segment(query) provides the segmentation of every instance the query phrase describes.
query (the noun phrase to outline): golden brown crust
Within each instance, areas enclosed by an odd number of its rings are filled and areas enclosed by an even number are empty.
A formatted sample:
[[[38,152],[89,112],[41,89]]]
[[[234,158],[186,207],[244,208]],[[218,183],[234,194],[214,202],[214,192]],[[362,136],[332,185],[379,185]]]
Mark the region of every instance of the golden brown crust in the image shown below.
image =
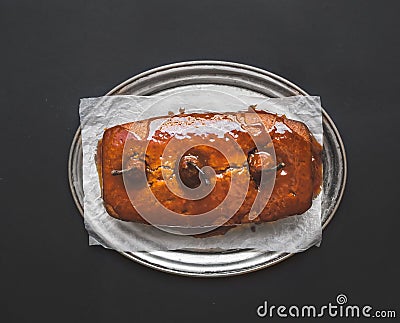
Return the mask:
[[[247,186],[244,180],[251,176],[245,200],[237,212],[225,225],[230,226],[244,223],[272,221],[293,215],[303,213],[310,208],[316,188],[320,187],[321,178],[317,173],[321,170],[320,147],[303,123],[265,112],[257,112],[271,137],[275,152],[277,164],[284,163],[285,167],[277,171],[273,191],[267,204],[257,218],[252,219],[248,214],[258,193],[260,162],[254,142],[246,131],[238,131],[234,140],[242,149],[245,156],[252,156],[247,160],[239,155],[234,155],[233,161],[234,167],[218,152],[205,145],[197,145],[186,154],[188,163],[195,163],[200,167],[211,166],[217,174],[215,187],[209,195],[199,200],[188,200],[175,196],[168,188],[161,171],[173,174],[174,165],[163,165],[161,157],[167,144],[173,136],[173,127],[186,127],[196,122],[211,124],[218,122],[234,122],[232,118],[236,118],[239,114],[194,114],[157,118],[120,125],[106,130],[101,143],[101,171],[103,199],[108,213],[115,218],[128,221],[147,223],[132,205],[125,188],[122,176],[113,176],[113,171],[122,169],[123,159],[130,158],[127,154],[135,154],[135,159],[126,163],[142,163],[146,172],[147,182],[139,181],[133,189],[135,196],[142,197],[144,190],[150,189],[163,206],[184,216],[200,214],[216,208],[221,203],[228,192],[232,176],[239,174],[238,178],[243,179],[243,187]],[[179,164],[179,171],[185,184],[194,187],[198,184],[198,174],[185,164]],[[154,206],[147,200],[138,199],[142,211],[151,212]],[[157,123],[162,125],[153,133],[152,127]],[[240,118],[252,118],[251,114],[243,113]],[[181,144],[190,143],[191,139],[183,138]],[[205,139],[221,140],[208,134]],[[242,166],[249,160],[249,168]],[[159,224],[163,224],[162,218]],[[130,176],[135,176],[133,172]]]

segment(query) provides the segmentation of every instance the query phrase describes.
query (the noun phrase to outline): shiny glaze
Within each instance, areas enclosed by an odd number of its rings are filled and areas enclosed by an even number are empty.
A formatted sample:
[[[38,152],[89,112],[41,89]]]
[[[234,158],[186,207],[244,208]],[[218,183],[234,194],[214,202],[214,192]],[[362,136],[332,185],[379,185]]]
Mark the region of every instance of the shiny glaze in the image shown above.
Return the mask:
[[[137,182],[132,193],[140,196],[142,190],[150,188],[159,201],[166,207],[188,219],[186,225],[190,225],[191,215],[201,214],[217,207],[225,197],[229,188],[232,174],[240,174],[243,178],[243,188],[249,175],[250,181],[246,198],[239,210],[225,225],[229,226],[242,223],[271,221],[292,215],[304,213],[311,205],[313,197],[319,192],[322,177],[321,146],[317,143],[303,123],[287,119],[283,116],[257,111],[259,119],[254,122],[254,114],[249,113],[205,114],[178,115],[135,122],[110,128],[105,132],[101,145],[103,196],[106,208],[110,215],[123,220],[138,222],[145,222],[132,205],[125,190],[122,176],[112,176],[111,171],[122,168],[123,161],[133,169],[129,176],[135,176],[135,169],[143,167],[146,172],[147,182]],[[285,167],[276,172],[275,185],[267,205],[258,217],[252,221],[247,215],[258,193],[260,173],[274,166],[268,154],[257,152],[256,143],[264,145],[261,127],[265,127],[272,140],[272,144],[265,146],[265,150],[275,148],[276,163],[284,163]],[[199,171],[187,163],[187,160],[199,167],[210,166],[216,171],[215,186],[211,194],[200,200],[190,201],[174,196],[167,187],[161,171],[168,174],[167,180],[175,181],[176,168],[186,186],[193,188],[199,185]],[[190,144],[195,138],[200,144],[188,150],[180,160],[166,164],[161,157],[166,146],[172,140],[178,140],[183,144]],[[221,153],[206,144],[219,144],[232,153],[231,165]],[[147,200],[137,202],[149,212],[153,211]],[[238,144],[242,150],[240,154],[230,148]],[[248,126],[246,130],[238,125],[238,120]],[[159,219],[159,224],[165,224],[165,219]],[[249,131],[254,135],[255,141],[250,137]]]

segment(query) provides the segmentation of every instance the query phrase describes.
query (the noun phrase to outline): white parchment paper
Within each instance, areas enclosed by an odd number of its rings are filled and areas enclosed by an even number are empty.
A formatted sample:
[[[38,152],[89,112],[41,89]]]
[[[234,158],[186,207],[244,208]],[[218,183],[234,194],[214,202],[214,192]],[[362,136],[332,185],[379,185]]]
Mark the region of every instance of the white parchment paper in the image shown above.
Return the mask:
[[[315,96],[298,96],[283,98],[266,98],[244,95],[236,97],[224,92],[198,89],[165,96],[140,97],[136,96],[112,96],[80,99],[80,115],[82,135],[83,159],[84,219],[89,236],[89,245],[99,245],[116,250],[129,252],[185,249],[220,250],[253,248],[259,250],[285,252],[301,252],[314,245],[319,245],[322,237],[321,222],[321,201],[322,191],[314,200],[311,208],[306,213],[271,222],[255,225],[251,224],[241,225],[222,235],[205,238],[197,238],[167,233],[149,225],[121,221],[108,215],[103,205],[99,180],[95,163],[95,156],[98,142],[101,138],[105,129],[116,125],[157,116],[164,116],[171,112],[178,114],[180,109],[184,108],[186,112],[230,112],[246,110],[249,105],[257,105],[257,109],[280,114],[285,114],[288,118],[304,122],[321,145],[323,134],[320,98]]]

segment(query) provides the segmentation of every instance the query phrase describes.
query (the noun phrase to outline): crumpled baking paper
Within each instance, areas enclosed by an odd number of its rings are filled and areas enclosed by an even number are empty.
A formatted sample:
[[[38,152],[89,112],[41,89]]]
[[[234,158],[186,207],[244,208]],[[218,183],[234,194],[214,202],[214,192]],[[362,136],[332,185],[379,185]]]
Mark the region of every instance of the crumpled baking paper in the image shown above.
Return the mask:
[[[252,248],[258,250],[294,253],[303,251],[314,245],[319,245],[322,237],[321,220],[321,201],[322,191],[313,201],[312,207],[303,214],[289,217],[277,221],[259,224],[244,224],[230,230],[226,234],[205,238],[198,238],[168,233],[149,225],[122,221],[109,216],[103,205],[99,180],[95,163],[95,156],[98,142],[102,137],[104,130],[116,125],[157,116],[164,116],[171,112],[178,114],[180,109],[184,108],[186,113],[197,112],[224,112],[245,111],[249,105],[257,105],[257,109],[280,114],[285,114],[288,118],[304,122],[321,145],[323,138],[322,116],[320,98],[315,96],[297,96],[282,98],[266,98],[244,95],[235,97],[227,93],[204,89],[199,89],[167,95],[149,96],[110,96],[81,99],[79,112],[81,122],[83,157],[84,223],[88,233],[90,245],[100,245],[104,247],[126,252],[173,250],[179,249],[202,250],[224,250]]]

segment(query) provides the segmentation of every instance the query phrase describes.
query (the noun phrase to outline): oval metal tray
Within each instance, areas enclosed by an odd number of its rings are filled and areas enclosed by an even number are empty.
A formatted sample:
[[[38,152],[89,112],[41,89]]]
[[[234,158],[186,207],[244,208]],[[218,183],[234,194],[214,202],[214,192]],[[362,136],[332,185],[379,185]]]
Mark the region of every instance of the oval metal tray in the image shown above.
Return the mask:
[[[217,61],[192,61],[167,65],[147,71],[131,78],[112,89],[105,95],[151,95],[172,93],[190,89],[207,88],[218,89],[234,95],[239,94],[247,94],[268,97],[281,97],[297,95],[308,95],[305,91],[283,78],[258,68],[236,63]],[[288,253],[270,252],[264,252],[252,250],[231,250],[223,252],[201,252],[181,250],[171,251],[121,253],[126,257],[144,265],[166,272],[189,276],[213,277],[228,276],[246,273],[270,266],[284,260],[293,255]],[[334,215],[338,207],[344,191],[347,170],[345,150],[338,131],[328,114],[323,110],[324,147],[323,152],[324,169],[322,209],[322,224],[324,229]],[[79,127],[71,144],[68,167],[69,182],[72,194],[79,211],[83,216],[82,158],[81,133]]]

